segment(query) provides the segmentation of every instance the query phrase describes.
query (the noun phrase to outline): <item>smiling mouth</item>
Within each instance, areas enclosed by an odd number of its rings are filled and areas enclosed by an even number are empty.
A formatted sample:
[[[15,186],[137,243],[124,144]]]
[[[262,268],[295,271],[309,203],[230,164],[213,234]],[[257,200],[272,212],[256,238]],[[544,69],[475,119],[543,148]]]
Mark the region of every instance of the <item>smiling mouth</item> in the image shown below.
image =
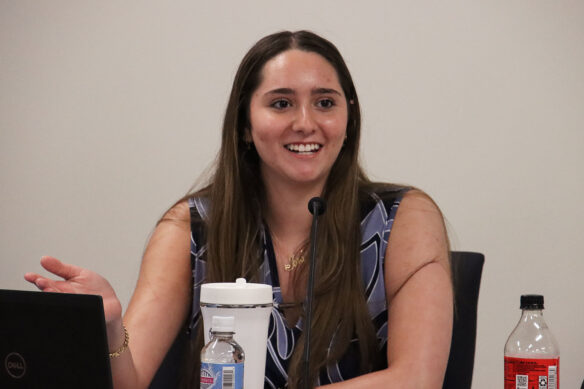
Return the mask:
[[[309,144],[288,144],[284,146],[286,149],[292,152],[300,154],[311,154],[319,151],[322,146],[322,145],[315,143],[311,143]]]

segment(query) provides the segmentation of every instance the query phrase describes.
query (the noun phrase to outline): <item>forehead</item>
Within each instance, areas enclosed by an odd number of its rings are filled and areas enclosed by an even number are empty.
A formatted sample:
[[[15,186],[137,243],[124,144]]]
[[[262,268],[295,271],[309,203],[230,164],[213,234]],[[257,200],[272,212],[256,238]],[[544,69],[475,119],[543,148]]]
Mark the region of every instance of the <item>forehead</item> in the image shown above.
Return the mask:
[[[303,51],[296,49],[292,49],[283,52],[266,62],[262,70],[261,82],[257,89],[276,87],[293,87],[300,88],[304,86],[309,87],[333,87],[341,89],[337,73],[334,67],[322,56],[314,52]]]

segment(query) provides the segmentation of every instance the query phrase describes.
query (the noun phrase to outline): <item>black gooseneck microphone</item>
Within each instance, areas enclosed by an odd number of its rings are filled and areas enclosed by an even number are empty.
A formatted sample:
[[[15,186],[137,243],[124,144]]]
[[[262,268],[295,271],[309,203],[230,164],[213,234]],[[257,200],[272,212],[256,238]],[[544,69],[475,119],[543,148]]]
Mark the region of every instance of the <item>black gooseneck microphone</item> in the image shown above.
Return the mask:
[[[305,339],[303,361],[304,362],[303,387],[306,389],[310,389],[312,386],[309,381],[309,367],[310,345],[311,324],[312,316],[312,306],[314,283],[314,277],[316,264],[317,232],[318,217],[324,213],[326,208],[325,201],[318,197],[313,197],[308,204],[308,208],[313,217],[311,232],[310,263],[308,283],[307,288],[306,311],[306,319],[304,323],[306,341]]]

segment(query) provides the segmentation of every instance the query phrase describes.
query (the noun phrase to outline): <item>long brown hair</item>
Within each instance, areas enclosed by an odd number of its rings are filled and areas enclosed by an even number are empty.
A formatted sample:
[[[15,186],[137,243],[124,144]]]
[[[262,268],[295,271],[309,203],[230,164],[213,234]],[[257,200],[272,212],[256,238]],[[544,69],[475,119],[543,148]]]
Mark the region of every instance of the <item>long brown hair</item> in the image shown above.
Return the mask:
[[[207,265],[206,282],[233,282],[238,276],[256,281],[258,268],[261,263],[261,244],[262,206],[265,202],[265,193],[260,173],[259,156],[253,147],[249,147],[245,139],[245,130],[250,128],[249,109],[252,94],[260,84],[264,65],[267,61],[286,50],[295,49],[317,53],[323,57],[335,68],[339,81],[347,100],[348,114],[346,141],[331,170],[322,194],[327,204],[327,212],[321,217],[316,274],[315,297],[311,337],[310,382],[314,382],[320,369],[343,355],[354,335],[358,338],[362,373],[370,371],[381,361],[374,361],[377,349],[376,338],[366,303],[360,268],[360,231],[359,198],[372,185],[363,172],[358,161],[361,122],[359,100],[349,71],[340,53],[332,43],[309,31],[289,32],[285,31],[266,36],[255,44],[244,57],[236,74],[224,118],[221,147],[218,157],[216,168],[208,186],[184,197],[201,196],[211,199],[209,218],[205,220],[207,243]],[[304,336],[301,336],[291,359],[288,371],[288,387],[295,388],[300,385]],[[201,330],[197,340],[189,366],[198,366],[198,354],[201,344]],[[192,384],[197,385],[197,376],[193,373]]]

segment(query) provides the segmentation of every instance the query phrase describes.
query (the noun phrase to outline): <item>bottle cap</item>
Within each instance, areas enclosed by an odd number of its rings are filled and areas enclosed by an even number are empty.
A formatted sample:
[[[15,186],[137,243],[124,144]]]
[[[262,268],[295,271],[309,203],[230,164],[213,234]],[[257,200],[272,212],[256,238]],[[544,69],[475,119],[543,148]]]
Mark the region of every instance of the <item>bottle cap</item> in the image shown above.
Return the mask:
[[[537,310],[545,309],[544,308],[544,299],[543,295],[522,295],[520,301],[520,309]]]
[[[211,332],[234,332],[234,316],[213,316],[212,319]]]
[[[220,283],[209,283],[201,285],[200,300],[201,304],[234,305],[261,305],[272,304],[273,299],[272,292],[272,288],[270,285],[254,283],[247,283],[244,278],[239,278],[233,283],[226,282]]]

